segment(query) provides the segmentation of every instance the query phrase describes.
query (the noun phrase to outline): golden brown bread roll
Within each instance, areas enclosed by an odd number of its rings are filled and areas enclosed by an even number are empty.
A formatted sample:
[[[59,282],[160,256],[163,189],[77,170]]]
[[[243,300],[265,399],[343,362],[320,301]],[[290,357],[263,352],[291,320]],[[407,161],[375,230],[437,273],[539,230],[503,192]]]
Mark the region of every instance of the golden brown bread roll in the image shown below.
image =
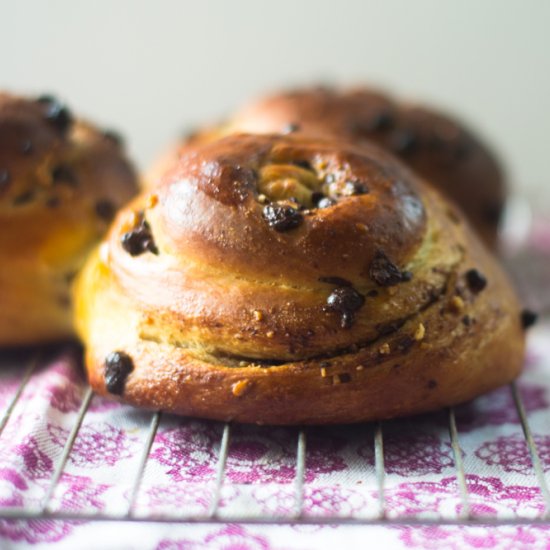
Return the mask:
[[[517,299],[504,273],[452,205],[402,164],[373,145],[357,146],[341,140],[301,136],[235,135],[186,151],[157,188],[141,195],[119,213],[105,241],[87,263],[76,285],[76,310],[79,333],[86,345],[86,367],[93,390],[141,407],[209,418],[271,424],[321,424],[364,421],[422,412],[461,402],[512,380],[521,369],[525,343]]]
[[[3,228],[0,234],[0,346],[31,344],[66,338],[73,334],[69,284],[89,251],[105,232],[117,208],[128,201],[137,191],[137,179],[132,167],[124,155],[118,137],[113,132],[101,132],[83,121],[74,121],[68,109],[53,97],[45,96],[33,100],[0,93],[0,220]]]
[[[367,140],[372,141],[397,155],[419,174],[454,200],[463,210],[486,243],[492,247],[496,245],[498,224],[506,197],[506,186],[499,166],[493,154],[470,130],[450,117],[425,106],[401,103],[384,94],[368,89],[354,89],[347,91],[336,91],[329,88],[312,88],[271,95],[250,104],[221,126],[193,136],[191,142],[199,142],[231,133],[282,133],[295,131],[318,135],[328,133],[347,138],[359,143]],[[177,151],[171,151],[159,163],[152,174],[154,180],[174,155]]]

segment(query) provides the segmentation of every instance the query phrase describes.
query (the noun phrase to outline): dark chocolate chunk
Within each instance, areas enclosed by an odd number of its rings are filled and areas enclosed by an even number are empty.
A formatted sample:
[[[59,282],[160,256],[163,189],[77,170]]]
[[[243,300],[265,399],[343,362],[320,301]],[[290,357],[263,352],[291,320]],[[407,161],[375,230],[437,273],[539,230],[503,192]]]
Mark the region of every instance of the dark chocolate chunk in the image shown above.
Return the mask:
[[[64,132],[69,128],[73,121],[73,117],[67,107],[51,95],[44,95],[37,98],[37,102],[43,104],[45,109],[45,118],[55,126],[59,131]]]
[[[103,136],[108,140],[114,144],[119,147],[123,147],[124,145],[124,140],[122,136],[117,132],[113,130],[110,129],[103,132]]]
[[[95,210],[98,216],[102,219],[106,221],[110,221],[113,219],[116,209],[114,205],[111,201],[107,200],[99,200],[95,206]]]
[[[296,132],[300,130],[300,126],[296,123],[289,123],[282,129],[282,134],[288,134]]]
[[[27,191],[26,191],[14,198],[13,203],[14,206],[21,206],[27,204],[33,200],[35,196],[35,191],[33,190],[29,190]]]
[[[339,376],[340,383],[347,383],[351,382],[351,375],[348,373],[341,373],[337,375]]]
[[[500,221],[501,214],[503,207],[501,203],[495,203],[485,205],[484,209],[484,216],[487,221],[491,223],[496,224]]]
[[[105,382],[107,391],[115,395],[121,395],[123,394],[127,378],[134,369],[133,361],[129,355],[121,351],[116,351],[109,354],[105,360]]]
[[[526,309],[521,312],[521,322],[524,329],[526,329],[534,325],[536,322],[538,318],[538,314],[530,310]]]
[[[472,292],[477,293],[481,291],[485,288],[487,284],[487,280],[477,269],[473,268],[466,272],[466,279],[468,286]]]
[[[306,170],[312,170],[312,166],[310,162],[306,160],[293,160],[292,163],[293,164],[302,168]]]
[[[380,286],[386,287],[395,285],[402,282],[408,281],[412,278],[412,274],[409,272],[401,272],[397,266],[389,259],[383,251],[378,250],[369,267],[369,275],[371,279]]]
[[[392,139],[392,147],[394,151],[398,154],[403,155],[408,155],[414,153],[418,147],[419,143],[418,138],[415,133],[411,130],[407,129],[403,129],[395,133]]]
[[[121,244],[124,250],[132,256],[136,256],[148,251],[154,254],[158,254],[159,252],[154,241],[150,226],[141,214],[141,217],[139,223],[134,229],[123,234],[121,238]]]
[[[335,276],[328,276],[326,277],[320,277],[318,280],[321,282],[331,284],[336,286],[351,287],[353,284],[349,281],[345,279]]]
[[[46,204],[49,208],[56,208],[60,205],[61,201],[59,197],[55,196],[47,199]]]
[[[342,195],[347,196],[352,196],[364,194],[368,193],[368,189],[366,185],[358,181],[350,181],[345,182],[342,192]]]
[[[391,129],[395,123],[395,119],[391,111],[385,109],[376,113],[373,117],[368,124],[370,127],[371,131],[383,131]]]
[[[1,191],[6,188],[9,184],[11,180],[11,175],[8,169],[0,169],[0,191]]]
[[[341,324],[342,328],[350,328],[353,322],[354,317],[354,313],[362,307],[365,301],[365,297],[351,286],[340,286],[332,291],[332,292],[327,299],[327,308],[341,314]]]
[[[75,173],[71,167],[64,165],[59,165],[54,167],[52,171],[52,178],[55,184],[66,185],[72,187],[76,187],[78,184],[78,179]]]
[[[274,204],[268,204],[263,209],[263,218],[267,221],[268,225],[277,231],[282,232],[293,229],[301,225],[303,218],[302,214],[296,209],[288,205]]]

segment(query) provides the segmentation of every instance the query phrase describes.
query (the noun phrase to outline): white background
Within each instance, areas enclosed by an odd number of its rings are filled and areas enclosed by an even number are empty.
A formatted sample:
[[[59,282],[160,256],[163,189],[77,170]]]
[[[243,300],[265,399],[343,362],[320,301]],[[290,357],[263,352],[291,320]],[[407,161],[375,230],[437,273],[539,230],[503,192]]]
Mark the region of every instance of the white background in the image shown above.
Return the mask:
[[[254,95],[275,88],[312,82],[341,83],[372,82],[404,97],[426,99],[461,116],[488,139],[506,163],[511,181],[522,191],[550,196],[550,0],[379,0],[315,0],[208,0],[204,1],[56,0],[0,0],[0,87],[23,93],[54,91],[69,102],[73,110],[122,131],[139,165],[146,166],[170,139],[186,128],[224,115]]]

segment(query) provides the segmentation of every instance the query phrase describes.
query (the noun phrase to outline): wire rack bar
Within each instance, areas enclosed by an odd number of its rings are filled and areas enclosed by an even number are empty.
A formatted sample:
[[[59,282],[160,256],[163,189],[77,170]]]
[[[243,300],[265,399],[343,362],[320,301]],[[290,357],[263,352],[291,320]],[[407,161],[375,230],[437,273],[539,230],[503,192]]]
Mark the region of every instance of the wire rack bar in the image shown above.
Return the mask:
[[[304,497],[304,484],[306,460],[306,436],[305,431],[301,429],[298,435],[296,457],[296,467],[294,487],[295,495],[293,517],[297,518],[301,517],[303,511]]]
[[[545,510],[544,517],[548,519],[550,512],[550,493],[538,451],[529,425],[522,398],[515,382],[511,382],[510,387],[511,391],[521,424],[523,432],[529,451],[533,467],[545,504]]]
[[[128,506],[127,517],[130,517],[133,513],[138,494],[141,486],[147,463],[149,456],[159,425],[162,414],[161,412],[155,412],[152,417],[149,430],[145,441],[144,446],[132,488]]]
[[[92,389],[88,387],[85,393],[76,419],[63,449],[61,457],[52,477],[50,483],[48,490],[41,504],[41,509],[43,513],[48,513],[48,505],[53,495],[59,481],[77,436],[92,399],[93,395]]]
[[[220,502],[221,494],[221,490],[223,485],[229,448],[230,434],[230,424],[225,423],[220,446],[219,457],[217,467],[216,480],[208,513],[209,517],[214,518],[216,517]]]
[[[13,397],[0,421],[0,436],[1,436],[26,386],[29,381],[32,374],[37,367],[39,360],[40,354],[36,354],[31,359],[26,369],[16,392]]]
[[[383,439],[382,422],[378,422],[376,426],[374,437],[375,476],[376,474],[378,493],[378,509],[379,507],[378,515],[380,519],[384,519],[386,516],[385,503],[385,474],[384,451]]]
[[[462,457],[462,451],[460,447],[457,427],[454,409],[452,407],[448,409],[449,427],[449,432],[455,465],[456,470],[457,482],[462,502],[462,508],[458,518],[464,520],[471,518],[471,511],[464,467]]]
[[[143,517],[134,515],[122,519],[126,522],[145,523],[199,523],[210,524],[229,523],[260,524],[333,525],[337,524],[348,525],[395,525],[399,526],[412,525],[475,525],[498,526],[521,525],[549,525],[548,519],[544,517],[536,517],[532,518],[515,516],[511,517],[471,516],[466,520],[456,517],[416,517],[412,516],[379,518],[349,517],[302,516],[298,518],[289,518],[289,516],[271,516],[225,515],[221,518],[216,516],[200,515],[171,517],[167,516]],[[41,512],[6,508],[0,511],[0,520],[31,520],[42,519],[68,521],[104,521],[108,522],[121,521],[121,516],[99,513]]]

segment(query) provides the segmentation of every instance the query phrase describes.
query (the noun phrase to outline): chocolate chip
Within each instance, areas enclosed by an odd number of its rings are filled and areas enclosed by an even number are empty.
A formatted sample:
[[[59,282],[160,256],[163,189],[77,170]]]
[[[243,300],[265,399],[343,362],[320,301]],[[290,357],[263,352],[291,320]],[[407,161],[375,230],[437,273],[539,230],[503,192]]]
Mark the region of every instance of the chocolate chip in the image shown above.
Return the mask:
[[[329,197],[323,197],[323,198],[319,200],[317,204],[316,203],[317,208],[322,209],[328,208],[336,204],[336,200],[333,199]]]
[[[538,318],[538,314],[530,310],[526,309],[521,312],[521,322],[524,329],[526,329],[534,325],[536,322]]]
[[[27,204],[33,200],[35,196],[35,191],[33,190],[28,190],[14,198],[13,203],[14,206],[21,206]]]
[[[353,322],[354,317],[354,313],[362,307],[365,301],[365,297],[351,286],[344,286],[334,289],[327,299],[327,308],[341,314],[341,324],[342,328],[350,328]]]
[[[389,259],[383,251],[378,250],[369,267],[369,275],[371,279],[380,286],[387,287],[395,285],[402,282],[408,281],[412,278],[412,274],[409,272],[401,272],[397,266]]]
[[[130,356],[121,351],[116,351],[109,354],[105,360],[105,383],[108,392],[118,396],[123,394],[127,378],[134,369],[133,361]]]
[[[270,204],[263,207],[263,218],[267,221],[268,225],[277,231],[280,232],[288,231],[297,227],[302,223],[303,219],[302,214],[296,209],[288,205]]]
[[[340,383],[347,383],[351,382],[351,375],[348,373],[341,373],[337,375],[339,376]]]
[[[306,160],[293,160],[292,163],[293,164],[306,170],[312,170],[312,166],[310,162]]]
[[[154,254],[159,254],[158,249],[155,244],[150,227],[147,221],[141,215],[139,223],[134,229],[123,234],[121,238],[121,244],[124,250],[132,256],[136,256],[148,251]]]
[[[400,130],[393,135],[392,142],[392,147],[394,151],[398,154],[403,155],[408,155],[414,153],[419,145],[418,138],[415,133],[411,130]]]
[[[44,105],[45,109],[45,118],[55,126],[60,132],[65,132],[73,122],[73,118],[67,107],[51,95],[43,95],[38,98],[37,102]]]
[[[364,194],[368,193],[368,189],[366,185],[358,181],[346,181],[342,190],[342,195],[347,196],[352,196]]]
[[[487,283],[487,279],[476,269],[471,269],[466,272],[466,279],[468,286],[472,292],[477,293],[481,291],[486,287]]]
[[[27,139],[28,140],[24,140],[21,146],[21,151],[24,155],[28,155],[32,154],[33,150],[33,144],[31,140]]]
[[[483,210],[485,219],[489,222],[493,224],[497,224],[500,220],[502,209],[503,208],[501,203],[491,203],[493,204],[488,204],[484,206]]]
[[[78,179],[75,173],[71,167],[64,165],[59,165],[54,167],[52,171],[52,178],[55,184],[66,185],[70,187],[76,187],[78,184]]]
[[[318,280],[321,282],[331,284],[336,286],[351,287],[352,283],[349,281],[345,279],[335,276],[329,276],[327,277],[320,277]]]
[[[282,129],[282,134],[288,134],[296,132],[300,130],[300,126],[296,123],[289,123]]]
[[[60,205],[61,201],[59,197],[53,196],[55,197],[51,197],[46,201],[46,205],[50,208],[56,208]]]
[[[96,203],[95,208],[96,214],[102,219],[106,221],[111,221],[113,218],[116,211],[116,208],[112,202],[108,200],[101,200]]]
[[[6,188],[9,184],[11,180],[11,175],[8,169],[0,169],[0,191],[1,191]]]
[[[123,147],[124,145],[124,140],[122,136],[117,132],[113,130],[106,130],[103,132],[103,136],[108,140],[114,144],[119,147]]]

